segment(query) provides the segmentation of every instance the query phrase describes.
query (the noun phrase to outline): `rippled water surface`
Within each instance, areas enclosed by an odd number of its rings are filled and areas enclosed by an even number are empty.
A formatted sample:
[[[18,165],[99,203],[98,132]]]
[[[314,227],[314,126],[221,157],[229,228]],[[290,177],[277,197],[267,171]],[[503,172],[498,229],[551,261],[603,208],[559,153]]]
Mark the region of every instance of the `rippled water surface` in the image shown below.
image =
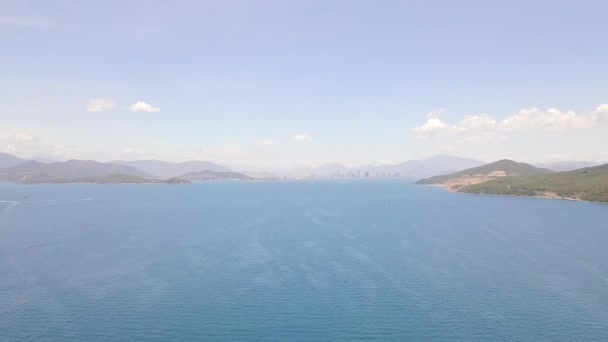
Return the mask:
[[[0,185],[0,340],[58,341],[277,340],[381,340],[552,341],[565,340],[608,341],[608,205],[536,199],[475,196],[450,193],[433,187],[416,187],[401,181],[288,181],[284,182],[212,182],[182,186],[160,185]]]

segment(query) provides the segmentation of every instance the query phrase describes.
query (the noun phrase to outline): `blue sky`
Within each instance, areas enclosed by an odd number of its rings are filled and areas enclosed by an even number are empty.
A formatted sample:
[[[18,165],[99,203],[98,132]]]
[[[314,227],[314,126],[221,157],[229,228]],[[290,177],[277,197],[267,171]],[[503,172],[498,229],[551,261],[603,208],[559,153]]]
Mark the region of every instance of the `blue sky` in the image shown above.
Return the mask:
[[[580,160],[608,161],[608,115],[608,32],[608,1],[351,1],[100,1],[56,0],[52,1],[4,1],[0,3],[0,150],[27,157],[90,158],[103,160],[158,158],[171,160],[204,159],[234,165],[311,165],[329,161],[353,164],[396,162],[445,152],[489,161],[506,157],[527,161]]]

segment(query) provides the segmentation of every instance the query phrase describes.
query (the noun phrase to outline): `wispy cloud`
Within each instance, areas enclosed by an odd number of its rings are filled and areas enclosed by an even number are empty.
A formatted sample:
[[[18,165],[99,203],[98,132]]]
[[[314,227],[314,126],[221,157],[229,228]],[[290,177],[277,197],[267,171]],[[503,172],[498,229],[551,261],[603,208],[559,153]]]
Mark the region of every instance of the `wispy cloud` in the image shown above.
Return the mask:
[[[140,156],[145,155],[145,152],[142,150],[130,147],[129,147],[119,150],[118,153],[118,155],[122,157],[127,157]]]
[[[484,132],[476,135],[465,137],[456,141],[456,144],[460,145],[477,144],[494,144],[504,140],[506,137],[493,132]]]
[[[0,128],[0,152],[9,153],[21,153],[21,152],[39,148],[40,142],[37,138],[27,133],[22,131],[15,127],[5,128]]]
[[[11,26],[15,27],[28,28],[44,28],[49,26],[47,23],[39,21],[26,19],[7,16],[0,16],[0,25]]]
[[[0,127],[0,152],[17,154],[22,157],[43,156],[49,156],[58,155],[62,153],[63,148],[61,147],[54,146],[43,141],[35,136],[16,127]]]
[[[274,145],[275,143],[274,141],[270,140],[262,140],[257,142],[258,145]]]
[[[142,101],[137,101],[137,102],[129,107],[129,110],[135,112],[156,112],[160,111],[160,109],[150,104],[146,103]]]
[[[38,140],[31,135],[14,127],[11,127],[7,129],[0,129],[0,144],[3,144],[5,147],[16,144],[30,144]]]
[[[301,133],[299,134],[295,134],[297,135],[293,136],[293,139],[300,141],[308,141],[312,139],[312,138],[309,134]]]
[[[86,111],[89,112],[100,112],[108,109],[112,109],[117,107],[117,105],[114,101],[109,99],[98,98],[96,99],[91,99],[87,105],[86,106]]]

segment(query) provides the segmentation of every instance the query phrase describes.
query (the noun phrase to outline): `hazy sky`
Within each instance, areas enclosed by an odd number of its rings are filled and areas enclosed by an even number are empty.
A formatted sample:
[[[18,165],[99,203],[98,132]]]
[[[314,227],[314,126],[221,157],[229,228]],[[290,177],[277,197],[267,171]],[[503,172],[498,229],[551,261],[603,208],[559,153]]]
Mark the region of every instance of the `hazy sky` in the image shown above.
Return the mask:
[[[234,165],[306,165],[331,161],[355,164],[394,162],[446,153],[490,161],[505,157],[528,161],[579,160],[608,161],[608,1],[512,0],[447,1],[265,0],[164,1],[0,0],[0,150],[25,157],[86,158],[103,160],[159,158],[168,160],[203,159]]]

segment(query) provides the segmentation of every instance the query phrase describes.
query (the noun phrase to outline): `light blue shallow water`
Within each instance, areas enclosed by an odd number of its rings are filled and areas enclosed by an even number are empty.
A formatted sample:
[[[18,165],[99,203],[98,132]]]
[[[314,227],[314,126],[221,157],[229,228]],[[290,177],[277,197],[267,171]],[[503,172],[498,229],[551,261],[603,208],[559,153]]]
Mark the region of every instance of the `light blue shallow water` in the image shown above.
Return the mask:
[[[450,193],[437,188],[412,186],[400,181],[306,181],[298,182],[212,182],[181,186],[159,185],[0,185],[0,290],[0,340],[58,341],[279,340],[302,341],[309,340],[524,341],[608,340],[608,205],[535,199],[474,196]]]

